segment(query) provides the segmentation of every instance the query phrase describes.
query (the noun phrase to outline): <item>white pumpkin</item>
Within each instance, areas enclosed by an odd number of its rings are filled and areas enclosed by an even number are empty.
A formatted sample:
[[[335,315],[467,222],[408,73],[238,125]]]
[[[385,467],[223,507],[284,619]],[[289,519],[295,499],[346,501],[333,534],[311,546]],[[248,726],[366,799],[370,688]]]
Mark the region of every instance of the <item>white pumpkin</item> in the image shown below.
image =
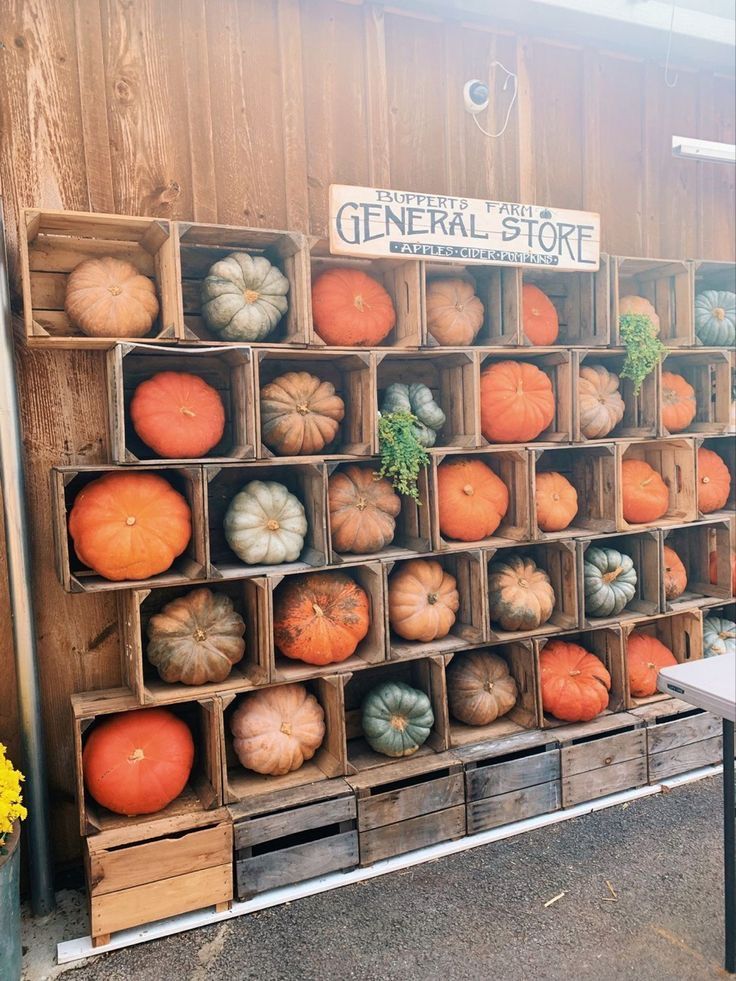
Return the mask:
[[[600,438],[609,434],[622,419],[625,411],[625,404],[619,392],[619,377],[601,365],[581,366],[578,384],[580,423],[580,430],[587,439]]]
[[[243,252],[234,252],[213,264],[201,285],[201,313],[209,328],[226,340],[245,341],[262,341],[273,331],[287,311],[289,283],[283,273],[263,256],[253,256]]]
[[[248,483],[230,502],[224,521],[224,531],[228,545],[243,562],[250,565],[261,564],[274,565],[297,560],[302,551],[308,526],[303,505],[287,488],[278,482],[254,480]]]
[[[713,615],[705,617],[703,624],[703,654],[706,658],[723,654],[736,654],[736,623],[724,617]]]

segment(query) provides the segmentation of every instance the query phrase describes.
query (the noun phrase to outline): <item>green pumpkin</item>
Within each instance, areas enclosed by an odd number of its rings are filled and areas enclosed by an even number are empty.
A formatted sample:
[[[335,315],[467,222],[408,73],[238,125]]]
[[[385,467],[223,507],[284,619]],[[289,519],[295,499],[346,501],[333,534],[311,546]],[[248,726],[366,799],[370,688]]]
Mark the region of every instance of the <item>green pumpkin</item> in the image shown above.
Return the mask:
[[[703,656],[706,658],[723,654],[736,654],[736,623],[723,617],[715,616],[707,616],[703,623]]]
[[[736,342],[736,293],[728,291],[707,290],[697,294],[695,301],[695,327],[697,338],[703,345],[732,347]]]
[[[618,615],[636,595],[637,574],[630,556],[611,548],[590,546],[584,554],[584,591],[586,616],[595,617],[608,617]]]
[[[361,722],[364,735],[371,748],[384,755],[398,758],[412,755],[427,739],[434,723],[434,715],[430,700],[425,693],[402,682],[385,682],[372,689],[365,697],[361,707],[362,717]]]
[[[444,425],[446,420],[445,414],[435,400],[429,387],[421,383],[406,384],[394,383],[387,387],[381,409],[382,414],[398,412],[410,412],[417,418],[414,428],[414,433],[421,446],[430,447],[435,444],[437,435]]]
[[[288,310],[286,295],[289,289],[288,279],[263,256],[253,256],[243,252],[234,252],[213,264],[201,285],[201,313],[208,327],[226,340],[260,342],[273,331]]]

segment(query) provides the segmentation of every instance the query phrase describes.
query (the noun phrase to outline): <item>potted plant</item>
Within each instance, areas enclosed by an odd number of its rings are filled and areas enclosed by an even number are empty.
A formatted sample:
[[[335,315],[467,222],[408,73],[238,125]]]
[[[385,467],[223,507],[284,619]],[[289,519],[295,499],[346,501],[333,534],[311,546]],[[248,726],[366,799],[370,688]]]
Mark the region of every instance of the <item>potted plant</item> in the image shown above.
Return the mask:
[[[20,901],[19,883],[20,873],[20,821],[26,817],[26,810],[22,803],[21,784],[24,778],[7,757],[5,746],[0,742],[0,981],[16,981],[20,978],[21,964]]]

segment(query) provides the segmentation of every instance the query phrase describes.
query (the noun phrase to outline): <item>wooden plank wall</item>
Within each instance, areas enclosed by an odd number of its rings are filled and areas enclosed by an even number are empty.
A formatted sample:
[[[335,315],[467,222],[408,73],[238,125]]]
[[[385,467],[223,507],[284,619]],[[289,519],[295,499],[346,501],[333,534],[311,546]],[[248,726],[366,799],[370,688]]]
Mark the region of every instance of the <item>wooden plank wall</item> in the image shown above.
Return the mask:
[[[17,213],[24,206],[105,211],[325,232],[329,183],[358,183],[542,203],[601,212],[604,249],[617,254],[734,259],[734,169],[676,160],[669,153],[672,133],[734,141],[734,80],[681,68],[675,89],[666,88],[660,62],[497,32],[491,25],[415,16],[372,3],[300,0],[7,0],[0,8],[0,171],[12,263],[15,259]],[[103,461],[106,450],[101,354],[18,350],[18,361],[33,539],[34,578],[56,854],[61,861],[76,856],[69,694],[119,683],[119,653],[114,601],[110,596],[66,596],[52,574],[48,474],[51,465]],[[500,127],[510,89],[503,92],[504,73],[490,68],[496,59],[519,75],[519,98],[504,136],[495,140],[482,135],[462,108],[461,85],[470,77],[488,78],[496,95],[485,127]],[[7,596],[0,584],[0,659],[5,697],[0,700],[0,738],[17,748]]]

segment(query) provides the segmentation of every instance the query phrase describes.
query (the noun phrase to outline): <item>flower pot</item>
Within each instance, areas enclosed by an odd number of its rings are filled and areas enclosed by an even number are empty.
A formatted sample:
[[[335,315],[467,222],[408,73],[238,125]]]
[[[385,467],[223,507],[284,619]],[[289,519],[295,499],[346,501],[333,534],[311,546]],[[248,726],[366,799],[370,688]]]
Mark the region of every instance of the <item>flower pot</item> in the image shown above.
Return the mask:
[[[21,941],[19,881],[20,877],[20,824],[16,820],[12,833],[5,839],[4,854],[0,854],[0,981],[19,981],[21,974]]]

